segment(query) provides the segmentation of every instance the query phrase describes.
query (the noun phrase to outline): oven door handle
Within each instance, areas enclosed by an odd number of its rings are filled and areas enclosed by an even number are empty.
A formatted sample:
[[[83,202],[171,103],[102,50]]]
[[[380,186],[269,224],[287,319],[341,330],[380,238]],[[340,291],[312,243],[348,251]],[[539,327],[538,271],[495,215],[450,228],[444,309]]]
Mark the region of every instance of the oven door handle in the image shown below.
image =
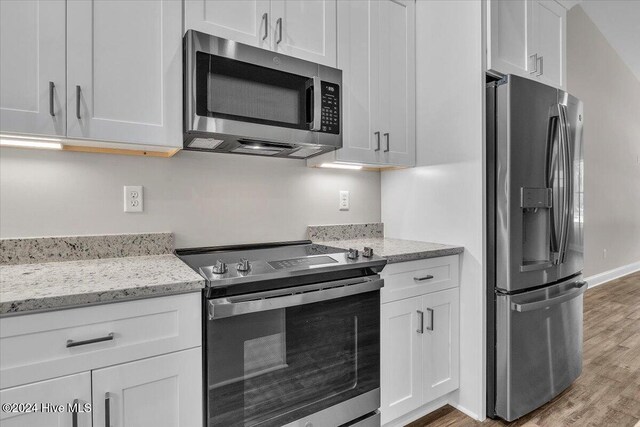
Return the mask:
[[[378,290],[382,288],[384,283],[383,279],[378,277],[374,279],[368,278],[355,281],[353,279],[277,290],[257,294],[234,297],[213,299],[207,302],[209,320],[212,320],[240,315],[308,304],[340,298]]]

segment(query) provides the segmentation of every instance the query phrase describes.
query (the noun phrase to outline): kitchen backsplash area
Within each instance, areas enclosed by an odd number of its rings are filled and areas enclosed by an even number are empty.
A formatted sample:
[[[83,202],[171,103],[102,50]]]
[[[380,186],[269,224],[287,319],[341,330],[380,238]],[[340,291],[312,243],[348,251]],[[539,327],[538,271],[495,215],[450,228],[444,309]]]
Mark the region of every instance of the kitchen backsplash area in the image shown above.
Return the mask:
[[[0,159],[0,237],[9,238],[162,232],[174,232],[176,248],[217,245],[305,239],[308,224],[372,223],[380,221],[380,172],[308,168],[302,160],[279,159],[206,153],[180,152],[170,159],[2,148]],[[139,213],[123,213],[123,189],[124,185],[142,185],[144,190],[143,201],[144,211]],[[339,193],[344,190],[350,192],[350,210],[339,210]]]

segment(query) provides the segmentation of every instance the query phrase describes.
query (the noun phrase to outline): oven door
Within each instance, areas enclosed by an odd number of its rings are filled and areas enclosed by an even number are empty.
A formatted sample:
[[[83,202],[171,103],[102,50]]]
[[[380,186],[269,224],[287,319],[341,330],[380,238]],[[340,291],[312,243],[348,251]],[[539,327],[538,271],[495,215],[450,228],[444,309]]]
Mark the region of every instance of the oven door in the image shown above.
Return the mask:
[[[383,283],[379,276],[364,277],[207,301],[206,348],[208,426],[263,426],[304,425],[310,422],[316,427],[342,425],[375,411],[379,406],[380,289]]]

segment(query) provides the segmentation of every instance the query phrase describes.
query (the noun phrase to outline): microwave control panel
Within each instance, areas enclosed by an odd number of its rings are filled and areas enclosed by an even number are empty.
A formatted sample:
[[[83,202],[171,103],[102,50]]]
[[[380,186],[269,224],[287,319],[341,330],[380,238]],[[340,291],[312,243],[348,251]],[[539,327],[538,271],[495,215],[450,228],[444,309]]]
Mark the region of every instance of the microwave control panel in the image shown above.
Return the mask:
[[[338,134],[340,133],[340,108],[339,103],[340,99],[339,92],[339,85],[323,81],[321,83],[321,102],[322,106],[321,117],[321,132],[327,133]]]

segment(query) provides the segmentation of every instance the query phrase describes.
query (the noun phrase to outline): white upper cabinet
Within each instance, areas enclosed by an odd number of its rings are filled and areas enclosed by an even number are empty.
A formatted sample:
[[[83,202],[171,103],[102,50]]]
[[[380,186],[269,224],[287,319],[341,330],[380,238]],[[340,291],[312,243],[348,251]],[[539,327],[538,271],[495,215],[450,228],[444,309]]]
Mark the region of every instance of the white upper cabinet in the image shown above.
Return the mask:
[[[185,30],[192,29],[234,41],[282,53],[291,56],[332,67],[336,66],[336,31],[337,9],[336,0],[235,0],[228,1],[212,0],[185,0]]]
[[[332,67],[336,67],[336,40],[337,36],[336,23],[336,0],[271,0],[271,7],[273,34],[273,46],[276,51],[288,55]]]
[[[270,12],[270,0],[185,0],[184,4],[185,10],[185,28],[195,30],[245,44],[267,49],[271,49],[272,31],[273,27]]]
[[[182,147],[182,36],[181,2],[154,0],[121,1],[105,0],[79,0],[67,2],[67,136],[74,138],[93,139],[119,142]]]
[[[338,29],[339,33],[338,66],[343,71],[342,90],[342,120],[343,148],[330,155],[347,161],[356,159],[360,162],[368,164],[379,164],[382,160],[382,153],[380,147],[382,135],[375,128],[380,121],[379,114],[379,76],[380,36],[377,25],[370,17],[379,17],[380,1],[338,1]]]
[[[529,42],[530,50],[536,59],[535,75],[544,83],[561,88],[566,87],[566,27],[566,11],[564,7],[552,0],[530,0],[529,5],[531,28],[529,35]]]
[[[529,71],[527,26],[527,3],[523,0],[489,0],[487,3],[489,10],[487,14],[489,18],[487,48],[488,53],[487,62],[487,68],[505,74],[514,74],[528,76]]]
[[[53,136],[64,136],[66,131],[65,46],[65,0],[26,1],[22,0],[1,0],[0,5],[0,131]]]
[[[387,0],[338,1],[338,66],[343,72],[342,97],[343,112],[342,117],[343,148],[308,160],[308,164],[312,166],[329,162],[359,163],[375,167],[398,166],[415,166],[415,1]]]
[[[488,0],[487,47],[487,69],[502,74],[514,74],[539,81],[552,86],[565,89],[566,83],[566,9],[554,0]]]
[[[382,127],[382,143],[383,163],[396,166],[413,166],[415,162],[415,9],[415,1],[411,0],[380,1],[380,18],[379,23],[381,47],[379,59],[380,79],[380,115]]]

